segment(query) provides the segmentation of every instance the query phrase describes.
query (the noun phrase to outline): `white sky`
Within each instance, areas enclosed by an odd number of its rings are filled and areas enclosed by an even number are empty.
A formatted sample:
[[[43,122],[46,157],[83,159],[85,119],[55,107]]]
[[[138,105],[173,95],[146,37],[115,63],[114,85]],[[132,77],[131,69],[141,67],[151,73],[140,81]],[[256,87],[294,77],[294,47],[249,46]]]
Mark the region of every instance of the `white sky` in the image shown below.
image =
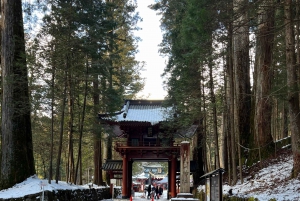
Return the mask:
[[[136,32],[135,35],[140,37],[143,40],[139,42],[139,53],[135,56],[138,61],[146,61],[145,71],[142,72],[142,77],[146,77],[145,86],[143,92],[139,94],[143,96],[148,99],[164,99],[166,92],[163,88],[163,80],[161,76],[165,65],[165,59],[160,56],[158,52],[159,47],[158,46],[162,39],[162,33],[160,29],[160,16],[156,15],[156,12],[148,8],[148,5],[153,4],[155,0],[137,0],[138,4],[137,11],[144,20],[137,25],[143,29]]]

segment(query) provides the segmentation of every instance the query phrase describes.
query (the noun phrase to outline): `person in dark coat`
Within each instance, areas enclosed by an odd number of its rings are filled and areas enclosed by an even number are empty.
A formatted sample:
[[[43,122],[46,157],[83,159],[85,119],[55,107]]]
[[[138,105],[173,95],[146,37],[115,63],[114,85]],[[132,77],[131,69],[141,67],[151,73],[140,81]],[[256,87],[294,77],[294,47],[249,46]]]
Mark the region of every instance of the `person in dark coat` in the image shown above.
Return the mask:
[[[153,197],[154,199],[155,195],[155,193],[156,189],[155,186],[152,187],[151,198]]]
[[[160,185],[158,190],[159,194],[159,197],[161,197],[163,193],[163,189]]]
[[[159,199],[159,191],[158,186],[156,186],[155,191],[155,198],[158,199]]]
[[[148,194],[147,198],[149,199],[150,198],[150,194],[152,189],[151,188],[151,184],[149,184],[148,188],[147,191],[148,189]]]

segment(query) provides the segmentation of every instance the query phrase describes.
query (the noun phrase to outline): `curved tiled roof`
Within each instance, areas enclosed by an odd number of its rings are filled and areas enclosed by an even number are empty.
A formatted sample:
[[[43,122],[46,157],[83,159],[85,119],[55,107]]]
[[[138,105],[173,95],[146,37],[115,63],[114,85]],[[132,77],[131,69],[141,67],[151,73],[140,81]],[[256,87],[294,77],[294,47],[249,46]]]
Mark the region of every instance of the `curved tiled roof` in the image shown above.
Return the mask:
[[[153,125],[166,120],[168,116],[168,109],[162,107],[162,100],[126,100],[121,111],[110,117],[104,117],[104,115],[103,114],[100,118],[108,120],[112,120],[116,122],[149,122]]]
[[[115,170],[122,171],[123,167],[123,161],[121,160],[111,160],[107,159],[105,163],[102,165],[102,169],[106,171],[111,170]]]

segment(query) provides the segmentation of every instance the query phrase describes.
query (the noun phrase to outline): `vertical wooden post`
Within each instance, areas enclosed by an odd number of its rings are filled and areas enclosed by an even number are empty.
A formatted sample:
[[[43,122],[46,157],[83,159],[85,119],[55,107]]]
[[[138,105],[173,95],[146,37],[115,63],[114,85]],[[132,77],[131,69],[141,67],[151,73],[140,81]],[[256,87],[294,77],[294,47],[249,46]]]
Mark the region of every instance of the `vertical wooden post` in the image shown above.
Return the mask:
[[[127,198],[130,198],[132,194],[133,187],[132,178],[132,167],[133,161],[131,160],[129,160],[129,162],[127,157],[128,164],[127,162],[128,165],[127,170],[128,179],[127,180]]]
[[[171,189],[171,196],[172,198],[176,197],[176,163],[177,161],[175,156],[174,154],[171,160],[171,179],[170,177],[171,181],[170,187]]]
[[[126,154],[124,154],[123,157],[123,164],[122,179],[122,197],[123,199],[127,199],[128,198],[127,195],[127,182],[128,184],[127,180],[128,170],[127,172],[128,160]]]

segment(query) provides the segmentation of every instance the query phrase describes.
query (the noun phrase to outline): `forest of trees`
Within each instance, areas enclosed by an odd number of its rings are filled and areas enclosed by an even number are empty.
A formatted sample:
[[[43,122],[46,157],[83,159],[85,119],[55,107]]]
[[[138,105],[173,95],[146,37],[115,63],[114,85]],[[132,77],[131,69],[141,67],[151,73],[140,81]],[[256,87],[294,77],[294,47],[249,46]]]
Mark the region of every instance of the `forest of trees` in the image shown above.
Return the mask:
[[[299,99],[300,35],[299,29],[300,17],[300,0],[195,0],[161,0],[151,5],[152,9],[157,11],[161,16],[161,27],[163,31],[163,40],[160,46],[160,53],[168,57],[168,61],[164,71],[166,78],[165,84],[168,90],[168,106],[176,105],[176,122],[182,126],[186,126],[192,123],[198,124],[198,130],[199,140],[197,150],[204,150],[205,164],[205,173],[220,167],[225,168],[230,184],[235,184],[239,178],[243,183],[242,170],[243,166],[262,161],[276,152],[276,141],[291,136],[294,165],[290,177],[297,177],[300,172],[300,131]]]
[[[1,189],[6,188],[35,173],[44,178],[59,180],[80,184],[88,182],[90,174],[94,175],[94,183],[99,184],[106,180],[100,169],[103,159],[112,157],[112,147],[102,145],[112,143],[111,135],[105,135],[97,117],[97,113],[111,113],[119,110],[125,99],[135,99],[137,93],[145,86],[140,74],[144,64],[135,60],[139,38],[134,36],[134,30],[138,30],[137,23],[141,19],[135,9],[139,3],[134,0],[47,0],[41,1],[1,0],[1,164]],[[166,99],[166,106],[175,106],[174,120],[177,127],[186,127],[192,124],[197,124],[198,145],[195,150],[195,159],[204,158],[206,172],[222,167],[226,170],[230,184],[235,184],[239,178],[242,179],[242,167],[265,159],[276,152],[275,142],[290,135],[294,162],[291,177],[297,177],[300,171],[300,117],[299,113],[300,55],[300,0],[157,0],[149,7],[161,14],[161,26],[163,33],[163,39],[159,48],[160,53],[169,59],[164,70],[165,86],[168,92]]]
[[[140,74],[144,64],[135,60],[138,39],[133,35],[133,31],[138,29],[136,25],[140,19],[135,11],[136,3],[131,1],[110,0],[104,1],[85,0],[13,1],[2,0],[1,4],[2,26],[2,55],[1,59],[2,77],[2,139],[1,188],[7,188],[35,173],[44,178],[59,180],[80,184],[87,171],[93,176],[95,184],[102,184],[103,180],[101,170],[103,156],[101,147],[104,136],[97,116],[99,112],[104,113],[119,111],[125,99],[135,98],[136,93],[142,89],[144,84]],[[29,172],[22,166],[31,166]],[[13,161],[10,167],[8,161]],[[15,62],[10,64],[6,60]],[[21,147],[15,149],[16,144]],[[30,153],[35,156],[30,158]],[[7,79],[9,75],[13,79]],[[26,157],[27,148],[29,153]]]

